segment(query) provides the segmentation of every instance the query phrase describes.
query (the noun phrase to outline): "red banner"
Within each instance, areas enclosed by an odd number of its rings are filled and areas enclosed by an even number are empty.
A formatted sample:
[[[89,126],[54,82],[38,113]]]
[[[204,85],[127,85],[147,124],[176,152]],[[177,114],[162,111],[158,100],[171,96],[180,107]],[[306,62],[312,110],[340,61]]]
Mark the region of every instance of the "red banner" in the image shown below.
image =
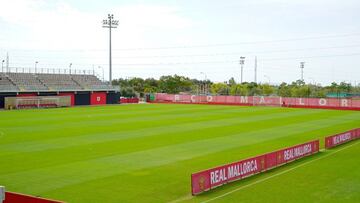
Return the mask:
[[[356,128],[358,129],[355,129],[342,133],[331,136],[326,137],[325,140],[325,148],[327,149],[332,148],[337,146],[351,141],[360,138],[360,128]]]
[[[355,99],[341,98],[293,98],[283,97],[261,96],[216,96],[208,95],[204,96],[194,95],[182,95],[184,94],[174,95],[162,93],[157,93],[155,101],[158,102],[183,103],[204,104],[216,104],[239,105],[251,105],[255,106],[259,105],[264,106],[282,106],[287,107],[310,108],[315,108],[338,109],[360,110],[360,100]]]
[[[281,165],[306,156],[319,152],[319,140],[309,142],[273,152],[262,155],[244,160],[221,166],[196,173],[191,175],[192,189],[192,194],[196,195],[227,183],[245,178]]]

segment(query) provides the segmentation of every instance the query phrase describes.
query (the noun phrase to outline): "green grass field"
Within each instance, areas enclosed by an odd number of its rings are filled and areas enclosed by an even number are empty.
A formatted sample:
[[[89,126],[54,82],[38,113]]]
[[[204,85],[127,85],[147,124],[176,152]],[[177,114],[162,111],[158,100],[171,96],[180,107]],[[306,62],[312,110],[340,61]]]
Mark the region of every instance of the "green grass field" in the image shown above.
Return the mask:
[[[192,105],[147,104],[143,105],[127,105],[36,110],[8,111],[0,111],[0,185],[6,186],[6,190],[77,203],[102,202],[200,202],[204,201],[225,202],[360,202],[360,141],[356,141],[282,167],[241,181],[235,182],[196,197],[190,195],[190,174],[197,171],[319,138],[323,148],[323,137],[329,135],[360,127],[360,112],[327,110],[282,108]]]

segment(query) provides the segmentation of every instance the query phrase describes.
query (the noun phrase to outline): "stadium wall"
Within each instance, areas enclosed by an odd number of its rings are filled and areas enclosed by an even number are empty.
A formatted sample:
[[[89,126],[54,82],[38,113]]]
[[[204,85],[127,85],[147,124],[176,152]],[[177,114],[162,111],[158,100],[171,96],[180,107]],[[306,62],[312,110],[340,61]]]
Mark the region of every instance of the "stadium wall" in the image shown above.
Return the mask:
[[[92,92],[90,98],[90,104],[93,105],[106,105],[106,98],[107,100],[106,92]]]
[[[176,95],[159,93],[155,95],[155,102],[162,103],[174,103],[197,104],[211,104],[234,105],[257,106],[277,106],[299,108],[316,108],[329,109],[352,110],[360,110],[360,100],[356,99],[340,98],[341,99],[333,98],[296,98],[282,97],[260,96],[222,96],[200,95]]]
[[[18,97],[35,97],[39,95],[36,93],[21,93],[16,96]]]
[[[8,97],[16,97],[16,93],[0,93],[0,109],[3,109],[5,106],[5,98]]]
[[[100,105],[113,104],[117,104],[121,103],[120,100],[120,92],[114,91],[107,91],[109,92],[101,91],[95,91],[91,92],[87,91],[82,91],[72,92],[74,91],[58,92],[50,91],[48,92],[26,92],[22,93],[14,92],[0,92],[0,109],[6,108],[5,107],[5,98],[8,97],[24,97],[53,96],[70,96],[71,100],[71,106],[82,105]]]
[[[120,93],[118,92],[108,92],[106,98],[107,96],[106,101],[106,103],[109,104],[119,104],[120,102],[119,103],[120,97]]]
[[[90,105],[90,92],[77,92],[79,93],[75,94],[75,105]]]

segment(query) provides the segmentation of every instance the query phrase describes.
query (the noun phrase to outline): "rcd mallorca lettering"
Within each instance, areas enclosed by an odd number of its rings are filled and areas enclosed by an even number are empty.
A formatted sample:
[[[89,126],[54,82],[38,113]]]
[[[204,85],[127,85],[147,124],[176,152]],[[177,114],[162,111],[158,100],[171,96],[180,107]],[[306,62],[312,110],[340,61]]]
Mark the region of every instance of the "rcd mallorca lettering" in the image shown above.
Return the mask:
[[[227,168],[224,168],[213,171],[210,173],[211,181],[211,185],[228,180],[229,179],[234,178],[240,176],[247,175],[247,174],[252,172],[257,171],[258,167],[257,162],[256,160],[252,160],[246,162],[234,164],[227,166]],[[227,170],[227,174],[226,172]]]
[[[284,159],[285,161],[293,159],[299,157],[303,156],[303,155],[308,153],[312,151],[312,147],[311,144],[309,144],[295,148],[287,150],[284,151]]]

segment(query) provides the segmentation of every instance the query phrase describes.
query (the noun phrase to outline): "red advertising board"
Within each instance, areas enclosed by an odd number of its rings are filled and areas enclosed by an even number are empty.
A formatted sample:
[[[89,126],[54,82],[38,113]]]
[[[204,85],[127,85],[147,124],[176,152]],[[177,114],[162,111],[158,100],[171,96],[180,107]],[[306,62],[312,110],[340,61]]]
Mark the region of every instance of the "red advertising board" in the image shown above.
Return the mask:
[[[355,129],[342,133],[331,136],[326,137],[325,140],[325,148],[327,149],[332,148],[337,146],[351,141],[360,138],[360,128],[356,128],[358,129]]]
[[[20,93],[22,94],[18,94],[17,97],[34,97],[38,96],[37,93]]]
[[[5,198],[4,203],[62,203],[64,202],[60,201],[48,199],[32,196],[18,193],[10,192],[5,192]]]
[[[105,105],[106,103],[106,92],[95,92],[91,93],[91,100],[90,98],[91,103],[89,104],[94,105]]]
[[[196,195],[227,183],[245,178],[281,165],[306,156],[319,152],[319,140],[309,142],[273,152],[229,164],[198,172],[191,175],[192,193],[194,195]]]
[[[337,109],[360,110],[360,100],[344,98],[293,98],[283,97],[261,96],[218,96],[208,95],[204,96],[194,95],[187,95],[181,94],[175,95],[160,93],[156,94],[156,102],[178,103],[201,104],[211,104],[234,105],[246,105],[279,106],[301,108],[310,108],[333,109]]]

